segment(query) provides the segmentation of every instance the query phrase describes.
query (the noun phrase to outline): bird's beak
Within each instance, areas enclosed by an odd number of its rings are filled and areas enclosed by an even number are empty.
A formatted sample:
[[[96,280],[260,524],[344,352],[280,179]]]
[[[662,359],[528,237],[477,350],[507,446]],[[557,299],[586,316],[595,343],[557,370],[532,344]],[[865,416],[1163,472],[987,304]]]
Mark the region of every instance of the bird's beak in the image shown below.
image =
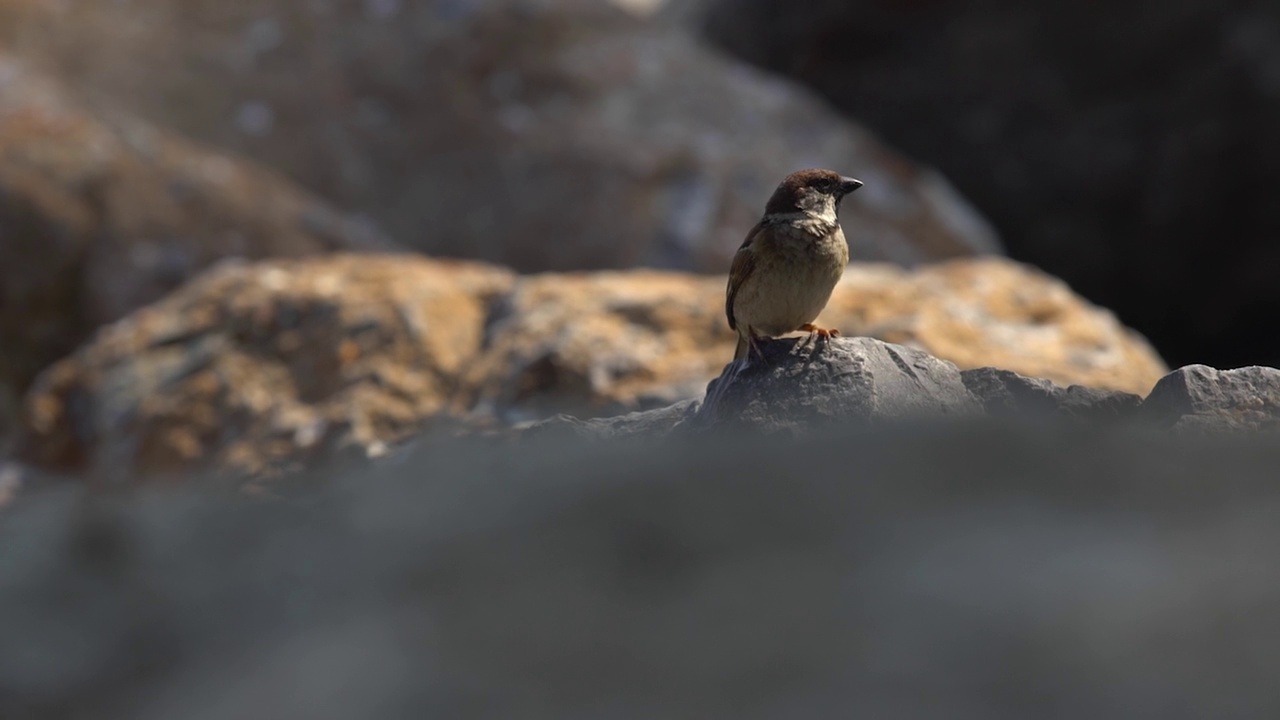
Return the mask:
[[[846,177],[842,177],[840,183],[840,189],[842,194],[848,194],[853,192],[862,187],[864,183],[862,181],[852,178]]]

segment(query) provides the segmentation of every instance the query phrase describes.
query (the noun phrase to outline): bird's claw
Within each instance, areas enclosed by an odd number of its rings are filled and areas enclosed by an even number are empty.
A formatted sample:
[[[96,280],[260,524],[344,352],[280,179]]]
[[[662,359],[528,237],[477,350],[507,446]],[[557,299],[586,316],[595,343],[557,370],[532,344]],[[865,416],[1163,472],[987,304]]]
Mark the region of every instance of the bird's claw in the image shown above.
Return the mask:
[[[815,335],[824,339],[828,339],[840,336],[840,332],[836,329],[821,328],[810,323],[801,326],[801,330]]]

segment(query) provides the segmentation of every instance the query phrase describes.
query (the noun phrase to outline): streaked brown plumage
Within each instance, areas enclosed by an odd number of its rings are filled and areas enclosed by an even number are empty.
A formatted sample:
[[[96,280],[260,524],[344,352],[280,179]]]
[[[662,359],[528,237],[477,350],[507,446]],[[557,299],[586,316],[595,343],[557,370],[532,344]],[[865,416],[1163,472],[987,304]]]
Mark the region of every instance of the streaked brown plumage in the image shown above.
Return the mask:
[[[838,335],[838,331],[811,325],[827,303],[848,262],[848,246],[837,217],[839,202],[847,194],[861,187],[862,183],[829,170],[811,169],[792,173],[783,180],[770,199],[761,220],[749,233],[733,259],[726,294],[726,313],[730,328],[739,332],[735,360],[746,358],[757,337],[775,337],[799,330],[820,334],[823,338]]]

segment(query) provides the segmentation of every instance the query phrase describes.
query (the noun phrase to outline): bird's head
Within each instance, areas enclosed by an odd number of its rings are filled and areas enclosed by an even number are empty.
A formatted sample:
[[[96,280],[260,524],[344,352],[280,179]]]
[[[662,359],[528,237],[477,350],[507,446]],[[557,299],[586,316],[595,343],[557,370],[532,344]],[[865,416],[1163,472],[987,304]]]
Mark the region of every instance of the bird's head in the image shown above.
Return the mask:
[[[771,197],[765,209],[766,216],[785,217],[800,214],[832,223],[836,223],[836,211],[842,198],[864,185],[861,181],[825,169],[807,169],[794,172],[785,177]]]

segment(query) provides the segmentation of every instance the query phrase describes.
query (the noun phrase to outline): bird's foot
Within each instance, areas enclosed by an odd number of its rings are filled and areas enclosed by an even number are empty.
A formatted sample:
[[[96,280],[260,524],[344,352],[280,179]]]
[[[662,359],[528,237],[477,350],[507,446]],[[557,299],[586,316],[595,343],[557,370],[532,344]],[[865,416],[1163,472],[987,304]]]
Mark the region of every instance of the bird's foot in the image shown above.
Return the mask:
[[[840,332],[836,329],[821,328],[811,323],[807,323],[798,328],[802,331],[813,334],[824,339],[828,339],[840,336]]]

